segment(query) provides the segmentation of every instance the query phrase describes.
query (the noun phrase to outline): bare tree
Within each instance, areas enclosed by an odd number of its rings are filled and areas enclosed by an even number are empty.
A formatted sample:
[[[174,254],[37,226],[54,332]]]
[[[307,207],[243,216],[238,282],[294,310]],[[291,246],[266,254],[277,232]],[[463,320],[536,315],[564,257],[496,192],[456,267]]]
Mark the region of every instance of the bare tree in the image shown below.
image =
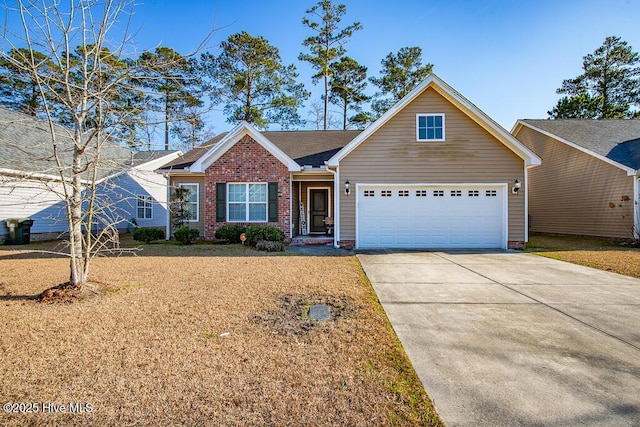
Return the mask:
[[[2,58],[24,74],[33,76],[42,100],[43,115],[48,121],[48,151],[51,167],[50,174],[55,175],[61,184],[60,193],[64,203],[69,232],[70,286],[81,289],[87,281],[91,259],[110,242],[118,241],[114,222],[106,222],[104,212],[111,202],[98,199],[99,177],[105,170],[116,166],[109,163],[103,152],[111,147],[110,136],[126,124],[132,112],[121,107],[119,94],[130,90],[131,70],[129,66],[121,66],[119,59],[125,56],[123,51],[130,43],[127,24],[132,13],[134,4],[132,0],[73,0],[65,3],[48,0],[17,0],[14,7],[3,3],[8,22],[21,22],[20,31],[7,27],[3,28]],[[37,52],[44,55],[57,72],[40,73],[42,59]],[[28,53],[18,60],[8,52],[19,47]],[[55,126],[54,121],[61,115],[65,116],[66,127]],[[118,43],[114,45],[112,33],[122,34]]]

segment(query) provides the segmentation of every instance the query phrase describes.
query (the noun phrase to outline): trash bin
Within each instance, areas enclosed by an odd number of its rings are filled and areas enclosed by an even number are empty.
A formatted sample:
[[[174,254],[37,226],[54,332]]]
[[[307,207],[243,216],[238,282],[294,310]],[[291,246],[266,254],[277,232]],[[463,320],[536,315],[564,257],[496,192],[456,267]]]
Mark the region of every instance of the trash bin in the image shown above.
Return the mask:
[[[7,219],[5,222],[9,232],[8,238],[6,239],[5,243],[11,245],[19,245],[26,244],[30,243],[30,230],[32,225],[34,221],[29,218],[24,218],[22,219]]]

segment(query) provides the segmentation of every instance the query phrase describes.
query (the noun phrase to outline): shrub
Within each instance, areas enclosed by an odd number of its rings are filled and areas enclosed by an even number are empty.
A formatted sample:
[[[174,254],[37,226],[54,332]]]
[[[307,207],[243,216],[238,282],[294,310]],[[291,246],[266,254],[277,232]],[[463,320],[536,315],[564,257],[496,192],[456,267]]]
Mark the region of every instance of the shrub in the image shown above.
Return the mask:
[[[241,243],[240,236],[241,234],[246,232],[246,228],[244,226],[236,225],[224,225],[217,229],[215,233],[215,238],[225,240],[230,243]]]
[[[165,233],[163,230],[156,228],[151,228],[143,227],[134,229],[132,233],[134,240],[138,241],[142,241],[146,243],[150,243],[152,241],[157,240],[161,240],[165,238]]]
[[[284,251],[285,247],[285,246],[282,242],[274,241],[268,241],[262,240],[256,243],[256,249],[260,250],[269,251]]]
[[[174,233],[176,240],[181,241],[185,245],[190,245],[199,235],[199,230],[191,228],[187,226],[183,226],[176,230]]]
[[[246,243],[250,245],[255,246],[260,241],[267,241],[280,242],[284,241],[285,236],[283,232],[275,227],[254,225],[247,227],[246,232]]]

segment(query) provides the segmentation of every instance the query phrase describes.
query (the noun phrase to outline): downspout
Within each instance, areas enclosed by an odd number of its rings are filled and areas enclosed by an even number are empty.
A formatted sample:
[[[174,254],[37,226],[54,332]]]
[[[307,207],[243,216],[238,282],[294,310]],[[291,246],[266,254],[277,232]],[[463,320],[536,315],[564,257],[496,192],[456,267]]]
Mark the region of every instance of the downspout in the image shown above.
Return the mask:
[[[170,182],[171,182],[169,173],[164,172],[163,175],[166,180],[166,221],[165,240],[170,240],[170,202],[171,190]]]
[[[339,222],[340,214],[340,207],[339,196],[340,192],[339,179],[339,167],[336,167],[335,171],[331,170],[325,161],[326,170],[331,173],[334,177],[334,234],[334,248],[338,249],[340,247],[338,243],[339,239],[340,221]]]
[[[640,213],[638,204],[640,203],[639,183],[640,179],[640,171],[638,171],[634,177],[634,226],[633,235],[634,239],[640,239]]]
[[[525,228],[524,233],[524,239],[525,245],[529,240],[529,226],[528,203],[528,169],[525,163],[524,172],[524,194],[525,198],[524,203],[524,216],[525,214],[524,223]],[[507,238],[507,246],[508,244],[508,236]],[[509,192],[507,190],[507,195]],[[508,229],[507,232],[508,234]]]

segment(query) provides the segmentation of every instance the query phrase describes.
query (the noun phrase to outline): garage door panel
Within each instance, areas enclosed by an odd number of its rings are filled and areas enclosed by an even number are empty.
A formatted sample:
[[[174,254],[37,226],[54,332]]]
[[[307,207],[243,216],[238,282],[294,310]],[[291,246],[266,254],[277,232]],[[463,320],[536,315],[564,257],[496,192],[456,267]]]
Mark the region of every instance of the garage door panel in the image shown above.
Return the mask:
[[[361,186],[358,191],[358,247],[365,248],[387,247],[410,248],[504,248],[505,219],[504,186],[494,185],[446,186],[421,185],[403,187]],[[363,196],[366,189],[369,196]]]

